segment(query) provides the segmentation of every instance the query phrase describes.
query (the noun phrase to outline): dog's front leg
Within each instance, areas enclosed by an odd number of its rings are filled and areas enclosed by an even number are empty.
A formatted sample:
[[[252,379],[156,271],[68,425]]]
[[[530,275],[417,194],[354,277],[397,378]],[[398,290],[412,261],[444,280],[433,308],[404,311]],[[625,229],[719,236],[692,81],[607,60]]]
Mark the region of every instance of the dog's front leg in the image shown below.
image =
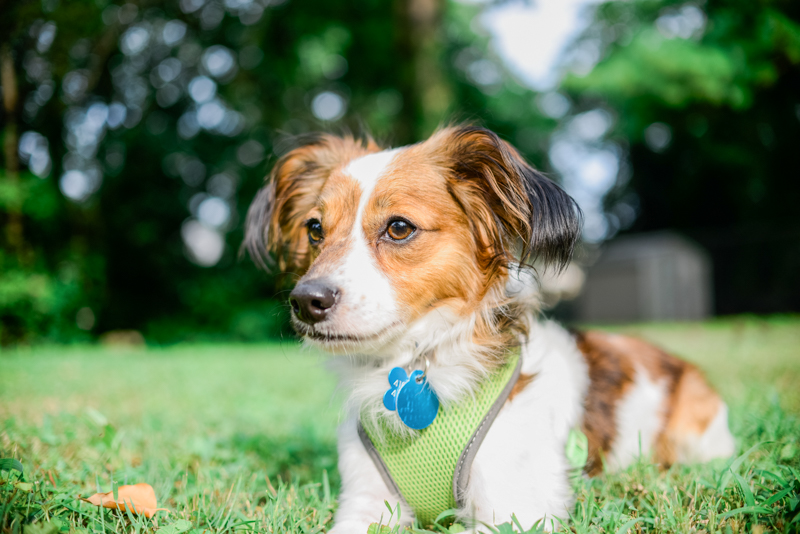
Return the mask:
[[[351,417],[340,426],[338,439],[339,467],[342,483],[338,509],[331,534],[366,534],[370,524],[382,521],[384,525],[389,523],[389,513],[384,503],[386,501],[395,509],[400,499],[387,486],[359,438],[357,430],[357,420]],[[401,518],[403,524],[410,524],[413,520],[413,514],[403,504]],[[393,525],[397,520],[397,516],[391,519]]]

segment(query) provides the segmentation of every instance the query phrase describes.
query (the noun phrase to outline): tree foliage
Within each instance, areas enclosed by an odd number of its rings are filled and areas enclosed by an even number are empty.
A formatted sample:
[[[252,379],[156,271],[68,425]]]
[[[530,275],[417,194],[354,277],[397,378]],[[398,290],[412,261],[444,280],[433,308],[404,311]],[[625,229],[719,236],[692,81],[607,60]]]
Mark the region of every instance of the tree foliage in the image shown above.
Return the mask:
[[[16,100],[3,115],[6,140],[5,169],[21,167],[12,179],[1,179],[0,199],[15,210],[24,230],[18,247],[6,239],[2,258],[6,291],[0,293],[3,342],[42,336],[57,339],[81,338],[81,328],[97,333],[117,329],[141,329],[153,342],[218,335],[250,340],[282,333],[286,312],[273,296],[281,287],[279,274],[265,275],[237,257],[243,216],[275,155],[286,149],[289,136],[319,129],[368,131],[388,144],[411,143],[454,115],[481,119],[512,136],[522,116],[538,116],[529,104],[521,112],[490,105],[488,93],[514,92],[511,97],[524,102],[528,94],[516,84],[503,78],[501,68],[473,46],[480,40],[468,27],[476,8],[454,4],[447,13],[439,0],[427,1],[424,14],[411,13],[410,3],[369,1],[365,3],[230,0],[172,0],[161,2],[46,1],[42,3],[14,2],[3,5],[2,44],[16,77]],[[468,76],[469,67],[477,63],[490,73],[477,83]],[[80,309],[85,321],[75,325]]]
[[[626,148],[631,178],[619,180],[605,200],[610,215],[632,204],[638,214],[629,231],[676,229],[694,238],[711,252],[714,264],[717,313],[796,311],[800,306],[800,284],[792,273],[800,272],[800,226],[794,209],[800,190],[793,159],[800,136],[800,4],[788,1],[749,2],[736,0],[711,0],[702,4],[646,1],[605,3],[598,9],[596,22],[586,37],[604,49],[603,58],[585,77],[569,76],[563,84],[576,98],[610,107],[616,116],[616,127],[610,135]]]
[[[716,0],[701,4],[654,0],[604,3],[577,49],[592,47],[600,62],[565,78],[560,89],[543,95],[520,86],[491,52],[487,37],[474,29],[481,6],[436,0],[341,2],[298,2],[294,0],[43,0],[39,2],[0,0],[0,41],[3,155],[0,170],[0,222],[3,226],[0,285],[0,342],[80,339],[115,329],[139,329],[153,342],[220,337],[255,340],[285,332],[285,309],[275,297],[283,287],[280,273],[264,274],[237,257],[244,214],[275,156],[289,147],[289,136],[319,129],[369,131],[387,146],[417,141],[448,120],[478,120],[516,145],[540,168],[559,171],[552,149],[588,111],[601,110],[615,125],[583,153],[619,159],[609,190],[596,192],[605,229],[595,239],[611,238],[617,231],[677,228],[711,248],[716,260],[719,312],[797,310],[798,227],[791,208],[798,191],[791,162],[798,137],[798,66],[800,55],[797,6],[789,1]],[[565,177],[565,184],[578,196],[589,186]],[[556,112],[541,103],[548,99],[560,102]]]

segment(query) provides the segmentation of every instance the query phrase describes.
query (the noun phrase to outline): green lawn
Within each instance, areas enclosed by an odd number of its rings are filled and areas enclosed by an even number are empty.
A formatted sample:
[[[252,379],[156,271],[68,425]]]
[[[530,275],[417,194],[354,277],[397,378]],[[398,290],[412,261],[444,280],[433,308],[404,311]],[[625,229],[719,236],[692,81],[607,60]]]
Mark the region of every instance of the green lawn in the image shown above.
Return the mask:
[[[197,531],[318,532],[330,527],[338,489],[335,437],[341,399],[320,355],[301,351],[293,342],[270,345],[204,345],[132,350],[94,346],[26,348],[0,352],[0,456],[18,458],[25,467],[25,482],[19,482],[16,470],[0,473],[0,532],[130,531],[161,530],[166,534],[192,529]],[[613,330],[638,334],[700,365],[731,406],[731,422],[741,453],[753,449],[733,465],[725,462],[693,467],[677,466],[664,473],[643,461],[623,473],[575,482],[579,500],[568,528],[575,532],[729,532],[800,532],[800,421],[800,318],[741,318],[703,323],[630,326]],[[111,510],[102,510],[76,499],[100,491],[111,491],[114,485],[150,482],[164,511],[150,520]]]

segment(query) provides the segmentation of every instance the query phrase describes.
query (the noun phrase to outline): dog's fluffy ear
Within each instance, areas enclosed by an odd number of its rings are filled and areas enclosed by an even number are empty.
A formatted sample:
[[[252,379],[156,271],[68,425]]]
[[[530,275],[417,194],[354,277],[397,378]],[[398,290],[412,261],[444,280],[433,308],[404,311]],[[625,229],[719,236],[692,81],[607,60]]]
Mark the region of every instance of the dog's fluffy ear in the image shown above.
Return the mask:
[[[295,147],[278,160],[267,178],[265,186],[258,192],[248,211],[243,246],[257,265],[263,268],[268,268],[276,264],[281,272],[303,273],[308,269],[311,259],[305,226],[307,214],[316,206],[320,192],[331,172],[351,159],[380,149],[371,138],[357,139],[351,136],[337,136],[329,134],[321,134],[294,141]]]
[[[270,234],[269,227],[274,211],[275,187],[274,182],[267,182],[257,193],[248,210],[245,223],[245,233],[240,252],[242,256],[246,250],[256,265],[265,270],[274,264],[270,256],[268,243]]]
[[[575,201],[555,183],[530,166],[515,148],[487,129],[468,125],[446,128],[439,131],[427,142],[437,146],[436,151],[447,155],[446,166],[450,169],[449,184],[451,193],[465,211],[473,226],[474,234],[479,241],[478,247],[487,268],[506,267],[513,261],[529,263],[537,260],[560,269],[569,262],[581,228],[582,214]]]

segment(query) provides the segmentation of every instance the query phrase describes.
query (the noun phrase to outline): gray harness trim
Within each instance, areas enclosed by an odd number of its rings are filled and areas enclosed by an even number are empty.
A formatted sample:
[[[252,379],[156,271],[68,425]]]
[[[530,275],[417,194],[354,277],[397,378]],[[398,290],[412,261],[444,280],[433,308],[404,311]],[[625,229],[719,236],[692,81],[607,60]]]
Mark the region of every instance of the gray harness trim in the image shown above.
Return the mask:
[[[471,467],[478,450],[490,428],[519,378],[523,357],[520,353],[514,372],[506,385],[472,436],[461,455],[456,467],[453,479],[453,492],[455,500],[459,508],[463,508],[466,504],[464,499],[471,472]]]
[[[383,480],[392,493],[403,500],[403,504],[407,505],[401,493],[394,480],[391,476],[386,466],[368,435],[359,419],[357,423],[357,429],[359,437],[366,450],[379,472]]]
[[[523,356],[520,355],[513,373],[510,379],[494,403],[488,411],[467,443],[457,462],[453,478],[453,496],[459,508],[466,506],[465,499],[466,491],[470,476],[472,463],[488,431],[508,398],[520,375]],[[379,472],[387,487],[407,505],[401,493],[384,462],[362,425],[359,418],[357,425],[358,436]]]

